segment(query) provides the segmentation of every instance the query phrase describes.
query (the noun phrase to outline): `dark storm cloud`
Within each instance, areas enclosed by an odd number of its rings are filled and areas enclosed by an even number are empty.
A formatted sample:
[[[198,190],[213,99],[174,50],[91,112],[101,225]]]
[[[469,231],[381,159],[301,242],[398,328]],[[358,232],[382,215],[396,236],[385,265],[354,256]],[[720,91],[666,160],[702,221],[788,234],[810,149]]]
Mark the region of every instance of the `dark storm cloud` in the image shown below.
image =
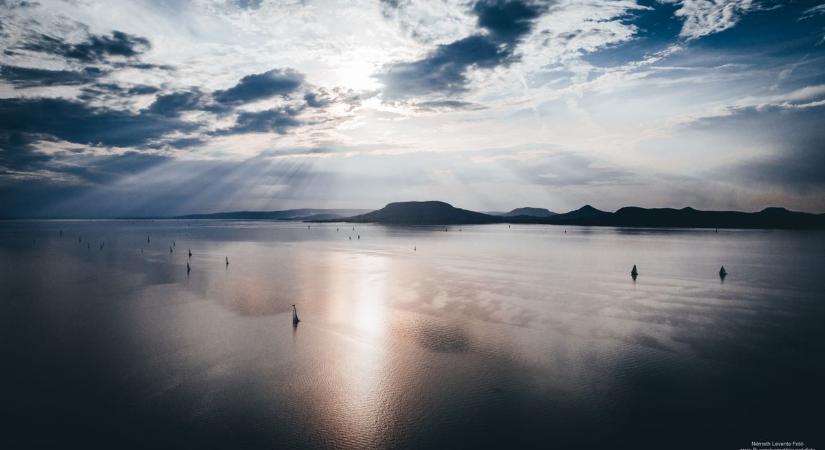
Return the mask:
[[[280,134],[284,134],[290,129],[302,124],[296,117],[302,110],[288,107],[282,107],[268,110],[253,112],[241,112],[238,117],[234,126],[221,132],[220,134],[233,134],[263,132],[276,132]]]
[[[143,145],[172,131],[180,131],[193,129],[195,125],[153,114],[137,113],[92,107],[79,102],[62,99],[29,98],[0,99],[0,134],[23,133],[35,135],[43,135],[80,144],[99,144],[111,146],[138,146]]]
[[[304,100],[308,106],[315,108],[319,108],[327,106],[333,102],[333,99],[323,91],[317,92],[313,92],[311,91],[304,94]]]
[[[161,95],[157,97],[153,104],[149,106],[148,112],[169,117],[174,117],[179,116],[182,112],[196,110],[204,109],[209,100],[208,95],[196,89],[189,91],[184,91]]]
[[[526,1],[504,0],[489,0],[477,2],[472,9],[478,17],[478,25],[490,32],[497,41],[504,43],[511,44],[530,31],[533,20],[537,18],[545,8],[542,4]]]
[[[304,83],[304,75],[291,69],[274,69],[263,73],[244,76],[235,86],[226,90],[222,90],[214,92],[214,100],[220,104],[234,105],[277,96],[286,96],[297,90]]]
[[[79,43],[70,43],[58,38],[44,34],[40,34],[29,37],[27,41],[20,48],[31,51],[56,55],[88,63],[101,62],[112,56],[124,57],[128,58],[135,57],[148,50],[151,46],[148,39],[118,31],[114,31],[109,35],[91,35]]]
[[[477,24],[483,31],[445,45],[440,45],[424,58],[417,61],[393,64],[386,67],[377,75],[386,87],[385,96],[390,99],[429,94],[434,92],[449,93],[460,93],[467,89],[467,70],[474,68],[491,68],[512,63],[516,58],[515,48],[518,43],[531,29],[533,22],[546,8],[546,4],[523,1],[491,0],[476,2],[471,9],[477,16]]]
[[[393,64],[378,76],[386,86],[385,94],[389,99],[428,94],[434,92],[457,93],[466,90],[467,79],[465,73],[469,67],[491,68],[504,63],[512,54],[511,50],[500,46],[486,36],[474,35],[446,45],[439,46],[425,58],[414,62]]]
[[[30,145],[31,138],[22,133],[15,132],[9,133],[0,133],[0,174],[2,174],[3,169],[16,171],[29,170],[38,166],[44,162],[50,159],[47,155],[36,153]]]
[[[94,67],[87,67],[81,71],[65,70],[52,70],[4,65],[0,65],[0,79],[7,81],[16,87],[24,88],[50,86],[65,85],[77,85],[86,84],[94,81],[108,72]]]

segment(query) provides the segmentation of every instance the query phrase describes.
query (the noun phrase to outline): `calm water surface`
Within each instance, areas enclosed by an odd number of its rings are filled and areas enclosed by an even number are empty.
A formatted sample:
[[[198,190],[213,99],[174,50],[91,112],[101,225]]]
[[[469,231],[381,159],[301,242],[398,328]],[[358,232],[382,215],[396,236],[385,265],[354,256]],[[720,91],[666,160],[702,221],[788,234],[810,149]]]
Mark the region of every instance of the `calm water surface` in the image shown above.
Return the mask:
[[[1,448],[703,448],[740,449],[757,440],[797,440],[822,450],[825,391],[825,232],[718,230],[642,230],[514,225],[414,228],[335,224],[205,221],[0,221],[0,324]],[[296,303],[302,322],[293,329],[290,305]],[[635,263],[641,274],[634,284],[628,272]],[[730,275],[722,282],[716,274],[723,263]]]

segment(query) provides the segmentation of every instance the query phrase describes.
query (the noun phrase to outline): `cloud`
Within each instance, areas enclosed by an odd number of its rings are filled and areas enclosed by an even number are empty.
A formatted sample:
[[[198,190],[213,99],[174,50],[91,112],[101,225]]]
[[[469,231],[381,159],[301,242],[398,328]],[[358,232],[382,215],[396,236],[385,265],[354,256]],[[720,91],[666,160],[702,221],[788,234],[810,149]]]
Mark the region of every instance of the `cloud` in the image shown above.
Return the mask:
[[[280,134],[285,134],[289,129],[301,125],[301,122],[295,117],[301,113],[301,109],[286,107],[281,107],[262,111],[252,112],[243,111],[238,116],[235,125],[230,128],[219,133],[220,134],[257,133],[268,132],[276,132]]]
[[[805,20],[810,19],[816,16],[825,14],[825,3],[806,9],[801,15],[800,20]]]
[[[385,85],[385,98],[394,99],[438,93],[456,94],[466,91],[468,83],[467,72],[475,68],[490,68],[508,64],[515,60],[515,48],[520,39],[530,31],[533,22],[545,9],[544,4],[521,1],[491,1],[478,1],[471,10],[477,15],[477,24],[481,31],[450,43],[438,46],[425,57],[416,61],[396,63],[386,67],[377,76]]]
[[[193,124],[157,115],[93,107],[80,102],[53,98],[8,98],[0,100],[0,135],[9,135],[15,133],[22,133],[33,136],[45,136],[70,142],[82,144],[126,147],[144,145],[173,131],[191,130],[196,126]]]
[[[202,109],[206,107],[209,97],[200,90],[194,89],[189,91],[183,91],[167,94],[157,96],[156,100],[146,109],[150,113],[157,114],[169,117],[177,117],[183,112]]]
[[[235,86],[226,90],[221,90],[214,93],[214,100],[220,104],[235,105],[272,97],[289,95],[298,89],[304,82],[304,75],[292,69],[274,69],[263,73],[244,76]]]
[[[825,186],[825,130],[822,126],[822,119],[825,114],[825,102],[820,102],[817,106],[795,108],[784,105],[770,105],[742,107],[729,109],[725,115],[705,118],[691,125],[696,128],[727,134],[735,134],[743,137],[745,143],[757,148],[766,144],[774,149],[768,153],[760,152],[731,164],[727,164],[712,171],[713,176],[721,178],[725,177],[743,181],[751,185],[776,186],[801,190]]]
[[[132,35],[119,31],[114,31],[107,35],[91,35],[79,43],[70,43],[58,38],[44,34],[37,34],[29,38],[20,48],[27,50],[55,55],[87,63],[102,62],[113,56],[128,58],[136,57],[151,48],[149,40],[143,37]]]
[[[721,32],[735,26],[741,17],[755,7],[755,2],[751,0],[659,0],[660,3],[676,3],[681,5],[675,12],[676,17],[681,17],[684,21],[680,36],[688,40],[698,39],[704,36]]]
[[[103,76],[108,72],[94,67],[87,67],[80,71],[68,70],[53,70],[5,65],[0,65],[0,78],[19,88],[24,88],[65,85],[80,85],[90,83]]]
[[[436,111],[441,112],[445,111],[466,110],[478,110],[485,109],[485,106],[479,104],[465,101],[455,100],[435,100],[431,101],[415,102],[415,108],[422,111]]]

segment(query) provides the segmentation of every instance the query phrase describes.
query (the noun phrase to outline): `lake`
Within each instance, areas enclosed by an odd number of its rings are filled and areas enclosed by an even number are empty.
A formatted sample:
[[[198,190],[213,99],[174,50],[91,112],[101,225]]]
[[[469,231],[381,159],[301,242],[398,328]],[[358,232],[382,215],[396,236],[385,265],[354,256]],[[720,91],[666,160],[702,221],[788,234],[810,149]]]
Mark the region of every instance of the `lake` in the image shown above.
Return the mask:
[[[822,407],[825,396],[825,233],[820,231],[622,229],[525,225],[423,227],[275,222],[146,220],[142,221],[0,221],[0,328],[2,411],[1,448],[506,448],[750,448],[752,441],[801,441],[810,447],[825,448]],[[628,275],[634,263],[641,274],[635,281]],[[293,303],[302,321],[292,327]],[[717,273],[722,264],[730,274],[722,281]]]

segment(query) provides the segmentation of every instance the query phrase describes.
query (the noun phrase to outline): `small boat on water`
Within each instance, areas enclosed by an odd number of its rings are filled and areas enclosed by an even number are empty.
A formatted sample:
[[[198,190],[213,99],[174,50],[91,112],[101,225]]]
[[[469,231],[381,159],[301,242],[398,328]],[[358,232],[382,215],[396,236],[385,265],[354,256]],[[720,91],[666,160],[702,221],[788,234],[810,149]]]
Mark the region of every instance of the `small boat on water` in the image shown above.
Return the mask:
[[[719,271],[719,276],[724,279],[727,275],[727,272],[723,265]]]
[[[636,265],[634,265],[630,273],[632,278],[635,280],[637,277],[639,273],[638,272]]]
[[[297,314],[296,306],[294,304],[292,305],[293,311],[293,316],[292,321],[294,326],[298,326],[297,325],[300,321]]]

